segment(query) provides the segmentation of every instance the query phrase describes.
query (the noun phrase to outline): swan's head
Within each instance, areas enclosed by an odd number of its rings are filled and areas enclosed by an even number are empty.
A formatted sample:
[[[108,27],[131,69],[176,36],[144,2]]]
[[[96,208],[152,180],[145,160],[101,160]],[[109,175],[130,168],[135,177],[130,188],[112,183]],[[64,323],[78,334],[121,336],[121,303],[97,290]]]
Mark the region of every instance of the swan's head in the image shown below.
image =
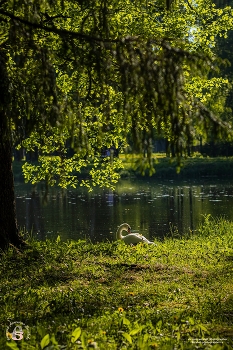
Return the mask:
[[[129,233],[131,233],[131,229],[130,225],[126,223],[125,225],[124,223],[125,227],[123,229]]]
[[[125,223],[124,223],[120,225],[119,230],[124,231],[122,230],[129,232],[127,233],[131,233],[131,228],[129,224]]]

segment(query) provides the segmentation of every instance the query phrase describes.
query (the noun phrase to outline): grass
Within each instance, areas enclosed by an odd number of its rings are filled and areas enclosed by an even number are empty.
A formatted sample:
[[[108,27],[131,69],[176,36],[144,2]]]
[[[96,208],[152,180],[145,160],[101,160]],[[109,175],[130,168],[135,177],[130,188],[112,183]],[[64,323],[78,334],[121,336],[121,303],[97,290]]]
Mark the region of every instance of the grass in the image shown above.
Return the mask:
[[[156,242],[156,246],[141,245],[127,246],[122,242],[93,244],[83,241],[74,241],[62,242],[59,237],[54,241],[39,242],[29,238],[27,250],[20,252],[11,247],[1,258],[0,263],[1,272],[0,281],[0,349],[22,349],[26,350],[41,349],[128,349],[212,349],[219,350],[232,349],[233,343],[233,291],[232,287],[233,271],[233,224],[223,219],[215,220],[206,215],[204,224],[197,231],[182,238],[171,238]],[[10,339],[15,323],[21,321],[25,337],[21,340],[6,340],[6,329]]]

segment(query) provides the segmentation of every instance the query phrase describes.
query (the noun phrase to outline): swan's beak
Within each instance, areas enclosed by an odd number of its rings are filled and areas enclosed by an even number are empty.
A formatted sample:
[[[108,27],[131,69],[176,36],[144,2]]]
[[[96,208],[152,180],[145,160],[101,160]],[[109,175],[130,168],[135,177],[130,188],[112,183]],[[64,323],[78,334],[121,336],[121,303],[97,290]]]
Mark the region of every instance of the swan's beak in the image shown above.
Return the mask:
[[[131,233],[131,228],[129,226],[127,232],[130,233]]]

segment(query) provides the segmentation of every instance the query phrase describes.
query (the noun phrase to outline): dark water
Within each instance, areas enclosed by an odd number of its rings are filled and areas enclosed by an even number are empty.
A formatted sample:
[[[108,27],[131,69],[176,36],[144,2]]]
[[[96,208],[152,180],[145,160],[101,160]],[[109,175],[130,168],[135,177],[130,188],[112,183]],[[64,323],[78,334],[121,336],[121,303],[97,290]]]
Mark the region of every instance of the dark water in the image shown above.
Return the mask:
[[[233,184],[227,183],[188,183],[176,184],[171,181],[163,183],[134,180],[121,180],[115,191],[99,189],[90,193],[84,188],[63,191],[52,187],[46,197],[44,191],[38,187],[35,191],[32,186],[20,183],[16,184],[16,194],[17,216],[20,227],[33,232],[38,239],[55,238],[60,235],[62,239],[89,239],[93,242],[114,240],[117,226],[124,222],[130,223],[131,227],[152,240],[157,237],[162,238],[171,232],[171,228],[176,229],[182,234],[196,229],[203,219],[203,215],[208,214],[215,216],[224,215],[228,220],[233,220]]]

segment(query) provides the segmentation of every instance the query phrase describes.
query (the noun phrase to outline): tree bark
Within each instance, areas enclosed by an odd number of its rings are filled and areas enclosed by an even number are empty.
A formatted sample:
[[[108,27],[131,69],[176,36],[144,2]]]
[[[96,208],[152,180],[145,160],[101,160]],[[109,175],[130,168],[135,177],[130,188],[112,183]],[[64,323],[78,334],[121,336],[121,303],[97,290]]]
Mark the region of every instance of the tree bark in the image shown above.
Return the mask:
[[[0,112],[0,249],[4,250],[8,247],[10,243],[15,246],[19,247],[21,245],[22,241],[19,236],[17,225],[16,214],[15,200],[14,191],[14,182],[12,168],[12,163],[11,144],[10,140],[2,139],[2,129],[3,125],[2,120],[4,117],[2,112]]]
[[[9,96],[9,84],[6,66],[6,60],[1,51],[0,56],[0,250],[5,250],[11,244],[17,247],[22,245],[24,241],[20,238],[17,225],[15,200],[14,191],[14,181],[12,167],[12,158],[11,135],[10,121],[7,114],[10,99]]]

